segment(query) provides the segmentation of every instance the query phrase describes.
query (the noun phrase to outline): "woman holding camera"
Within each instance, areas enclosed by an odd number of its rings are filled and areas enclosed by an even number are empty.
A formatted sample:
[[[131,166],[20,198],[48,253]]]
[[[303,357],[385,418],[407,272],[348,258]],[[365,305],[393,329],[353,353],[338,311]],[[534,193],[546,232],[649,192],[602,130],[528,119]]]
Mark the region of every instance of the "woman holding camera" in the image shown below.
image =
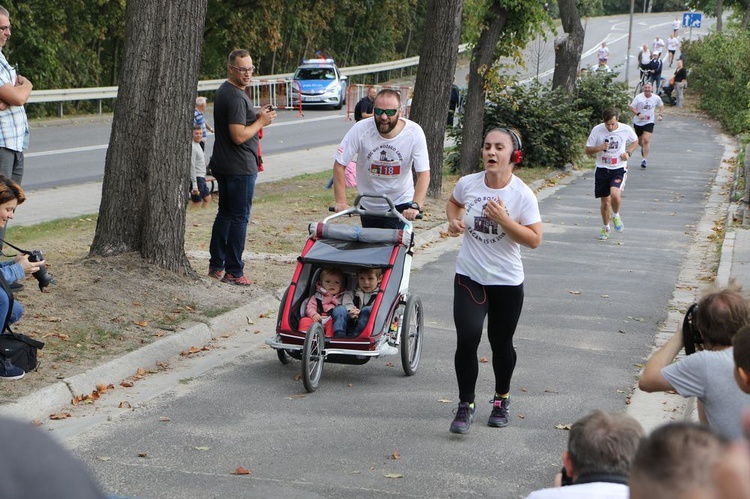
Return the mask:
[[[11,324],[19,320],[23,312],[23,306],[14,299],[12,311],[8,317],[8,313],[10,306],[9,285],[23,278],[28,274],[32,274],[40,269],[45,261],[30,262],[27,254],[20,254],[13,260],[0,263],[0,273],[6,284],[0,287],[0,321],[3,321],[3,332],[5,328],[5,321],[7,316],[7,323]],[[25,195],[19,184],[0,174],[0,227],[5,227],[8,221],[14,218],[14,213],[17,206],[25,201]],[[2,358],[0,362],[0,379],[13,380],[22,378],[25,374],[23,370],[11,364],[7,358]]]

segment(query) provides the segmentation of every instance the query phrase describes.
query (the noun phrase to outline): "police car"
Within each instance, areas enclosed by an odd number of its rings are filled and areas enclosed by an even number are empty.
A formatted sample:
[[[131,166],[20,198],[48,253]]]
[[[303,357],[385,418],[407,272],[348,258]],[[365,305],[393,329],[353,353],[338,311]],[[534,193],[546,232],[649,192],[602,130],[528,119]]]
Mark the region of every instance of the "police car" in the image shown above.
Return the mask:
[[[323,59],[313,59],[305,60],[296,70],[293,77],[292,92],[292,102],[294,106],[300,105],[300,97],[302,106],[331,106],[335,109],[340,109],[346,100],[347,77],[341,74],[333,59],[327,58]]]

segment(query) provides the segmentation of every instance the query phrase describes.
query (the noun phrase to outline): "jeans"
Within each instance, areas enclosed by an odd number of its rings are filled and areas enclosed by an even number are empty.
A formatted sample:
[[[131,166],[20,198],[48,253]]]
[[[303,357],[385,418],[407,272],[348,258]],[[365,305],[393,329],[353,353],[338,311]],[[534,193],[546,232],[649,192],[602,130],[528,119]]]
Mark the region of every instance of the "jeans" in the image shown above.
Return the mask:
[[[683,82],[676,82],[675,85],[676,92],[677,96],[676,99],[676,103],[677,107],[682,108],[683,106]]]
[[[360,313],[358,319],[357,317],[356,326],[354,329],[354,336],[359,336],[362,332],[366,326],[369,320],[372,310],[372,306],[366,306],[360,309]]]
[[[4,290],[0,290],[0,321],[4,321],[7,315],[10,303],[8,294]],[[13,310],[8,321],[9,325],[14,323],[20,319],[23,313],[23,306],[16,300],[14,300],[13,305]]]
[[[235,277],[243,276],[244,264],[241,257],[244,251],[248,223],[250,218],[255,182],[258,174],[242,175],[227,175],[215,173],[214,175],[218,183],[219,203],[218,211],[213,226],[210,247],[210,257],[209,264],[211,269],[223,270]]]
[[[331,310],[330,314],[332,318],[333,324],[334,337],[342,337],[346,336],[347,327],[349,319],[348,309],[342,305],[338,305]]]
[[[11,179],[20,185],[23,177],[24,165],[24,157],[23,153],[6,148],[0,147],[0,173],[7,178]],[[6,227],[0,227],[0,239],[4,239],[5,235]],[[4,244],[0,241],[0,250],[1,252]]]

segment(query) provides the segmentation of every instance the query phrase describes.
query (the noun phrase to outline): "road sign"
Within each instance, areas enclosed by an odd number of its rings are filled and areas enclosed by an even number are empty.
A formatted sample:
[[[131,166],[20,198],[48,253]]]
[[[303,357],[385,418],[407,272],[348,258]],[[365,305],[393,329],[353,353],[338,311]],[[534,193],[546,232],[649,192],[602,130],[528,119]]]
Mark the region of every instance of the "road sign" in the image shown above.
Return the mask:
[[[682,26],[692,28],[700,28],[702,21],[702,13],[696,13],[692,12],[690,13],[684,13],[682,19]]]

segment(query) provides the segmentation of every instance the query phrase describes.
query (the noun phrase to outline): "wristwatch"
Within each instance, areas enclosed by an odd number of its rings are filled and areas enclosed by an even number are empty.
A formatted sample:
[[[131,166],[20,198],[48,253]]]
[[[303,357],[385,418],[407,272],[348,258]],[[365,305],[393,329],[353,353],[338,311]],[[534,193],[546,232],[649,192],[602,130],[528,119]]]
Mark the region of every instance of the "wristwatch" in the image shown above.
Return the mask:
[[[412,200],[409,204],[408,207],[409,209],[413,209],[421,212],[421,208],[419,204],[416,202]]]

